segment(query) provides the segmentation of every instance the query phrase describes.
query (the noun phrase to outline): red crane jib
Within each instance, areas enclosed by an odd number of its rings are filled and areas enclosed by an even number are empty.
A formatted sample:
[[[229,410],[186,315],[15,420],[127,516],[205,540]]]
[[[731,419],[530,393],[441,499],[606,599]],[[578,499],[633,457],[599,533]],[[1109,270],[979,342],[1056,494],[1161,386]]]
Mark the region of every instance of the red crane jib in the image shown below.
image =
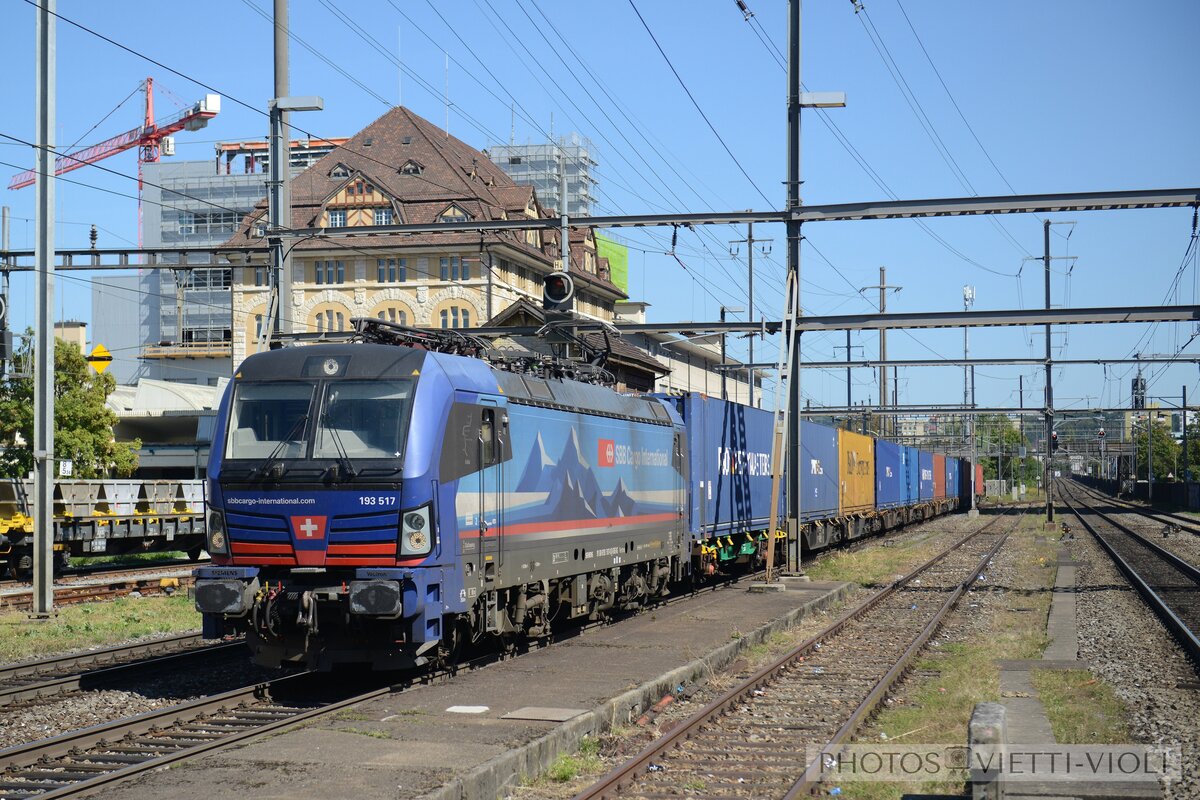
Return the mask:
[[[152,128],[139,127],[99,143],[67,155],[56,157],[55,175],[60,175],[74,170],[132,148],[147,145],[157,145],[164,137],[183,130],[198,121],[206,121],[217,115],[215,111],[206,110],[202,104],[198,104]],[[34,184],[36,176],[34,170],[26,170],[12,178],[8,188],[12,190],[23,188]]]

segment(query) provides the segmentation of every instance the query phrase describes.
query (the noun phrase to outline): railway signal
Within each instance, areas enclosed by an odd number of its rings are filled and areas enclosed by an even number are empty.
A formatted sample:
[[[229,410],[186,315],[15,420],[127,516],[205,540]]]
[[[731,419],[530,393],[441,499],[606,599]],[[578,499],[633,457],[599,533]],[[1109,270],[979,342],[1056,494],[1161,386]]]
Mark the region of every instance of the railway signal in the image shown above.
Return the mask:
[[[575,286],[573,280],[567,272],[553,272],[543,276],[543,294],[542,305],[544,310],[548,312],[570,312],[574,306]]]
[[[1053,431],[1051,435],[1051,439],[1052,451],[1057,451],[1058,447],[1058,435],[1057,431]]]

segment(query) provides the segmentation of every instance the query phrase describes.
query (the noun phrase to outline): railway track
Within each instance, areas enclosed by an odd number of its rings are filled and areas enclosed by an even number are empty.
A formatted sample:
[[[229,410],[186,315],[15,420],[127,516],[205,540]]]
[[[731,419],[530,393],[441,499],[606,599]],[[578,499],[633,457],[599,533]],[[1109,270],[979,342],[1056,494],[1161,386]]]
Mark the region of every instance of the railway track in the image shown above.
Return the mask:
[[[1182,528],[1200,534],[1200,520],[1192,516],[1159,510],[1142,503],[1118,499],[1083,484],[1072,481],[1069,485],[1072,489],[1122,509],[1148,518],[1161,520],[1177,524]]]
[[[200,699],[0,751],[0,798],[59,798],[98,791],[139,773],[191,758],[327,714],[396,690],[398,686],[380,685],[350,693],[342,681],[331,685],[326,676],[304,673]],[[107,679],[120,680],[122,670],[138,668],[137,663],[86,672],[70,656],[22,664],[0,671],[0,704],[8,693],[12,700],[76,688],[82,679],[89,684]],[[195,663],[189,659],[241,645],[237,643],[166,656],[145,666]],[[93,654],[100,659],[137,658],[141,648],[172,646],[166,641]],[[414,678],[426,683],[446,680],[452,672],[440,670]],[[495,654],[458,665],[457,669],[474,669],[503,655]],[[172,639],[172,644],[187,648],[195,637],[187,635]],[[45,675],[47,671],[72,672],[77,674]],[[982,529],[967,540],[983,534]]]
[[[234,654],[245,646],[242,641],[206,644],[199,634],[189,633],[91,651],[62,655],[0,667],[0,706],[36,699],[42,699],[84,689],[94,689],[134,680],[139,677],[196,663]]]
[[[813,790],[820,781],[820,765],[806,757],[808,747],[836,749],[848,742],[860,725],[876,710],[961,597],[978,580],[1022,517],[1011,523],[1007,514],[960,540],[924,564],[841,616],[837,621],[718,698],[575,798],[677,798],[686,786],[705,796],[733,798],[796,798]]]
[[[1062,501],[1088,532],[1092,534],[1122,572],[1190,656],[1195,666],[1200,670],[1200,569],[1105,513],[1089,505],[1074,486],[1061,493]]]
[[[183,587],[189,586],[193,583],[192,568],[190,564],[185,568],[160,566],[96,572],[77,579],[59,582],[54,589],[54,605],[65,605],[126,596],[135,591],[143,595],[160,594],[170,594]],[[28,611],[32,608],[32,587],[10,581],[8,586],[0,585],[0,610]]]
[[[208,697],[0,751],[0,795],[7,800],[26,798],[61,798],[97,791],[129,777],[290,726],[390,692],[391,686],[376,686],[367,691],[351,691],[322,675],[302,673]]]

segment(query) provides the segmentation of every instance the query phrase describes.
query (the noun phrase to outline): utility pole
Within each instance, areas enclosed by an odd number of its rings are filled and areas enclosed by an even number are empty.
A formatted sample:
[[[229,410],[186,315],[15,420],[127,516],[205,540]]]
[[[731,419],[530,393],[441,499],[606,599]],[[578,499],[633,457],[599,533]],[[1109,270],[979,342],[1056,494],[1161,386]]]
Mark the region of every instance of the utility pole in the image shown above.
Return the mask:
[[[799,210],[801,203],[801,0],[788,0],[788,48],[786,210]],[[799,545],[802,487],[800,466],[803,462],[801,446],[801,333],[793,327],[789,334],[794,337],[789,370],[788,403],[791,421],[788,427],[788,449],[786,461],[790,478],[786,493],[790,524],[789,539],[795,542],[794,553],[788,553],[789,567],[799,568],[801,549]],[[794,283],[793,293],[796,316],[801,314],[800,302],[801,294],[800,282],[802,223],[789,217],[786,223],[787,271]],[[769,555],[767,576],[768,583],[772,578],[770,568],[773,556]],[[768,539],[768,552],[773,555],[774,541]],[[768,537],[773,536],[774,531],[768,531]],[[773,506],[769,513],[776,513]]]
[[[740,306],[721,306],[719,312],[721,323],[725,322],[727,312],[740,313],[744,311],[744,308]],[[728,370],[722,368],[721,373],[721,396],[722,400],[728,400],[727,387],[727,380]],[[723,368],[727,363],[726,339],[727,334],[723,331],[721,334],[721,363]],[[735,396],[736,394],[736,384],[735,386]]]
[[[7,376],[9,360],[13,357],[13,340],[9,325],[10,302],[10,273],[8,261],[6,256],[0,287],[0,378]],[[10,250],[10,209],[7,205],[0,208],[0,248],[6,253]]]
[[[1052,467],[1052,437],[1054,421],[1052,377],[1051,325],[1047,322],[1045,330],[1045,459],[1043,484],[1046,494],[1046,522],[1052,524],[1054,520],[1053,498],[1051,489]],[[1051,223],[1048,218],[1044,223],[1044,278],[1045,308],[1048,312],[1051,307],[1051,280],[1050,227]]]
[[[269,103],[269,111],[268,240],[270,252],[271,292],[267,311],[270,324],[264,326],[260,346],[273,336],[293,332],[294,324],[288,307],[292,284],[290,253],[285,241],[286,233],[291,227],[290,208],[290,111],[323,110],[323,100],[317,96],[289,97],[289,33],[288,0],[274,0],[274,96]]]
[[[731,255],[736,255],[736,245],[745,243],[747,247],[748,275],[748,321],[753,322],[755,318],[754,313],[754,247],[756,243],[769,245],[773,240],[756,240],[753,235],[753,222],[748,222],[747,227],[747,235],[745,240],[730,240],[730,249]],[[748,367],[749,395],[749,406],[755,406],[754,393],[754,367]],[[748,364],[754,364],[754,346],[755,334],[750,334],[748,341]],[[767,255],[770,251],[769,246],[763,248],[763,254]]]
[[[1185,484],[1189,481],[1189,470],[1190,462],[1188,458],[1187,401],[1187,388],[1184,384],[1182,387],[1182,424],[1183,434],[1182,438],[1183,454],[1183,475]]]
[[[289,130],[290,114],[278,107],[278,100],[289,95],[289,15],[288,0],[274,0],[274,101],[269,109],[270,131],[270,143],[269,184],[271,188],[271,200],[269,208],[269,226],[275,294],[275,304],[272,330],[275,334],[290,333],[292,329],[290,313],[285,312],[291,293],[292,279],[280,229],[291,227],[290,210],[290,163]]]
[[[852,368],[847,365],[846,372],[846,408],[849,409],[853,406],[852,395]],[[852,346],[851,339],[852,330],[846,329],[846,344],[844,347],[846,350],[846,361],[851,363],[852,357],[852,350],[857,349],[861,351],[863,346]],[[848,410],[846,421],[846,428],[850,430],[852,415]],[[843,346],[832,346],[833,350],[841,349]]]
[[[897,292],[903,287],[897,286],[888,286],[886,278],[886,267],[881,266],[879,284],[861,288],[860,293],[870,289],[879,289],[879,311],[881,315],[886,313],[886,296],[889,289]],[[879,406],[886,404],[888,395],[887,382],[887,367],[881,364],[879,368]],[[879,349],[881,362],[887,362],[887,345],[886,330],[880,328],[879,335]],[[880,435],[886,435],[888,427],[887,422],[887,415],[880,415]]]
[[[47,617],[53,612],[53,492],[55,396],[54,391],[54,358],[55,344],[53,318],[55,253],[55,182],[54,135],[56,117],[56,0],[43,0],[37,11],[36,38],[35,142],[36,146],[35,259],[37,267],[36,304],[34,415],[34,443],[35,501],[33,511],[35,530],[32,612],[35,617]]]
[[[973,375],[973,367],[964,363],[964,385],[963,406],[973,405],[974,396]],[[972,453],[972,467],[977,462],[975,443],[975,424],[974,415],[969,415],[969,419],[965,420],[964,432],[971,437]],[[963,285],[963,291],[964,311],[970,311],[975,299],[975,290],[973,286]],[[970,485],[971,489],[970,512],[974,513],[976,509],[975,500],[975,484],[974,469],[972,468]],[[969,359],[969,327],[964,325],[964,362]]]

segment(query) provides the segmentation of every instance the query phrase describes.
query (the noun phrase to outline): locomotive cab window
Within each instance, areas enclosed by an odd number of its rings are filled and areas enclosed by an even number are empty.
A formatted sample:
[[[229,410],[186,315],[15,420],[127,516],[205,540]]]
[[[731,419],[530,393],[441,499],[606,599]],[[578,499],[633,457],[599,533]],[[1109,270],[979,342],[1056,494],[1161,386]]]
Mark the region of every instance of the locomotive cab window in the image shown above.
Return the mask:
[[[317,424],[313,458],[337,458],[343,455],[352,458],[396,458],[401,456],[404,424],[410,399],[411,383],[407,381],[361,381],[344,380],[326,382]]]
[[[263,459],[273,455],[278,458],[302,458],[306,449],[309,409],[314,389],[313,384],[272,382],[268,383],[242,383],[237,386],[233,400],[225,457],[232,459]]]

